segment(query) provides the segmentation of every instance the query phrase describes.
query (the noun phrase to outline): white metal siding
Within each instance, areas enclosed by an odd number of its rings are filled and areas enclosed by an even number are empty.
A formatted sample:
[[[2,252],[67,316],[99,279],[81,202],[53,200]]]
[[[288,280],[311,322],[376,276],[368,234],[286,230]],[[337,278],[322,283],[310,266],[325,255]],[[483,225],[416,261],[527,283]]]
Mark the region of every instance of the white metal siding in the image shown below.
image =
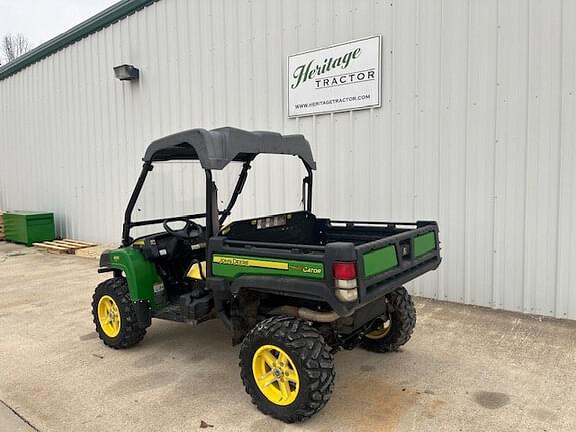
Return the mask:
[[[162,0],[0,82],[0,208],[54,210],[61,235],[89,240],[109,241],[119,239],[123,210],[138,173],[144,148],[154,138],[186,128],[229,126],[303,133],[310,139],[319,167],[315,185],[315,210],[318,215],[352,219],[395,220],[437,219],[440,225],[444,260],[439,271],[425,276],[410,286],[417,294],[440,299],[576,319],[576,265],[576,189],[576,101],[576,2],[568,0],[424,0],[240,1]],[[375,34],[383,34],[383,105],[377,109],[287,120],[285,62],[288,54]],[[274,191],[298,180],[299,174],[278,160],[251,173],[256,179],[245,193],[236,216],[260,214],[283,208],[289,197]],[[202,193],[199,176],[186,174],[156,191],[157,206],[176,211],[184,205],[185,192]],[[113,79],[112,66],[130,62],[141,69],[141,80],[134,85]]]

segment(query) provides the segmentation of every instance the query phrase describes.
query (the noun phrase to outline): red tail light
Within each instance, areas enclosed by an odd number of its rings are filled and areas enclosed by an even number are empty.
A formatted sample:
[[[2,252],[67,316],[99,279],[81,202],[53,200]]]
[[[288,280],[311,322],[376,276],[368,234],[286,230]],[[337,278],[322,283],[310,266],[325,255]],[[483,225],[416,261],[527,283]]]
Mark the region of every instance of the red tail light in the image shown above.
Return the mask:
[[[357,274],[356,270],[356,266],[354,262],[337,262],[333,264],[333,275],[335,279],[346,280],[351,280],[356,278]]]

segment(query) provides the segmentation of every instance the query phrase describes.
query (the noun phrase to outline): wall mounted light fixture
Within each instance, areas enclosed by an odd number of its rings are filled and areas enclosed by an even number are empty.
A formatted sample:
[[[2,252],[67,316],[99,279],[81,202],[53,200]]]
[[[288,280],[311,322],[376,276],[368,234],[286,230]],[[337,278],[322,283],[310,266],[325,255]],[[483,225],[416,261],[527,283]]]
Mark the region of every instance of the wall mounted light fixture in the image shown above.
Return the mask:
[[[113,68],[116,78],[123,81],[128,80],[128,81],[135,80],[139,80],[139,69],[132,65],[124,64],[125,65],[120,65]]]

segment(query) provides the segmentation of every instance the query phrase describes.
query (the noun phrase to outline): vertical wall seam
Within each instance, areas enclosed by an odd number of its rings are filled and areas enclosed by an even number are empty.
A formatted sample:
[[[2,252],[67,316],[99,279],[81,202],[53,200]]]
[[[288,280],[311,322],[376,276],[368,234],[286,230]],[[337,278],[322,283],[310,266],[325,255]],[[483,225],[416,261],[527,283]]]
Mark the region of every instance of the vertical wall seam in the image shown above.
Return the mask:
[[[197,33],[198,47],[198,51],[202,56],[202,46],[204,45],[203,41],[204,41],[201,25],[201,18],[199,17],[197,21],[197,25],[193,27],[198,29]],[[201,63],[198,68],[199,76],[198,83],[204,83],[205,81],[204,72]],[[200,110],[200,116],[199,116],[201,124],[206,124],[206,119],[205,110],[201,108]],[[200,93],[200,100],[203,101],[205,100],[205,90],[202,89],[205,87],[201,87]],[[196,2],[196,10],[200,12],[200,2]],[[239,19],[239,14],[236,14],[237,19]],[[240,45],[238,48],[238,52],[240,52]],[[240,74],[237,74],[240,81]],[[237,38],[238,44],[239,42],[239,38]]]
[[[494,72],[495,80],[494,111],[494,133],[492,143],[493,148],[492,173],[493,182],[492,187],[492,242],[491,246],[492,252],[490,283],[491,287],[491,299],[492,307],[496,307],[500,302],[496,302],[495,266],[496,252],[496,241],[497,237],[496,232],[496,207],[498,203],[496,180],[497,172],[496,174],[497,161],[496,152],[498,137],[497,138],[498,106],[500,81],[499,72],[499,50],[501,30],[500,27],[500,19],[499,0],[496,0],[496,32],[495,55],[495,68]]]
[[[522,241],[523,256],[522,269],[522,311],[526,313],[526,303],[528,294],[527,289],[527,277],[526,273],[527,269],[527,242],[526,240],[528,235],[527,224],[527,212],[528,190],[528,153],[529,147],[528,143],[529,139],[530,123],[529,124],[530,114],[530,72],[531,54],[530,50],[531,28],[531,15],[530,0],[527,0],[527,63],[526,68],[527,72],[526,87],[526,105],[525,123],[526,127],[525,134],[524,186],[524,203],[523,226],[524,235]]]
[[[395,67],[394,57],[395,53],[395,34],[396,30],[395,25],[395,15],[394,0],[390,0],[391,13],[390,14],[390,26],[391,30],[390,43],[390,95],[389,99],[390,101],[389,124],[390,128],[389,141],[391,143],[390,148],[390,160],[394,160],[394,148],[395,124],[394,119],[395,103],[394,81]],[[389,169],[389,182],[388,192],[389,208],[394,212],[393,187],[393,170]]]
[[[417,192],[417,160],[419,153],[419,143],[416,138],[419,136],[419,118],[418,114],[420,106],[419,72],[419,60],[420,22],[420,0],[416,0],[415,4],[416,6],[414,21],[414,61],[414,90],[413,99],[415,100],[413,108],[413,123],[414,127],[412,151],[413,155],[412,160],[413,179],[412,186],[412,218],[417,219],[416,211],[418,195]]]
[[[370,160],[374,160],[374,149],[376,144],[374,134],[375,119],[376,113],[374,108],[369,109],[369,131],[368,136],[370,144],[369,149],[369,154]],[[373,0],[370,4],[370,31],[372,34],[376,34],[376,26],[375,24],[376,20],[375,3]],[[371,185],[375,184],[375,174],[374,167],[371,165],[368,169],[368,184]],[[380,107],[383,104],[384,92],[381,84],[380,93]],[[381,56],[379,66],[381,71],[384,71],[384,55]],[[371,206],[368,215],[372,221],[374,213]],[[380,50],[382,54],[384,42],[381,37],[380,44]]]
[[[264,115],[267,125],[271,124],[270,115],[270,105],[269,98],[270,80],[269,75],[267,72],[265,75],[265,89],[264,101],[266,109]],[[268,9],[268,2],[264,2],[263,6],[264,8],[264,12],[263,14],[265,18],[263,25],[264,25],[264,53],[266,53],[266,58],[268,55],[268,48],[269,50],[268,42],[269,38]],[[273,202],[273,191],[271,187],[267,187],[268,197],[268,202]],[[267,165],[265,169],[266,169],[267,177],[271,178],[273,174],[272,170],[271,165]],[[269,61],[266,61],[267,66]]]
[[[178,19],[181,13],[178,6],[178,1],[176,0],[174,3],[174,11],[173,18],[176,24],[177,28],[173,29],[175,36],[175,46],[176,52],[180,54],[177,59],[177,69],[183,68],[181,39],[180,34],[179,23]],[[179,97],[180,101],[175,101],[175,106],[179,107],[178,119],[179,127],[182,127],[182,116],[183,112],[181,99]],[[176,76],[176,82],[177,92],[180,96],[182,93],[182,82],[181,75],[177,73]]]
[[[551,311],[555,317],[560,317],[558,299],[559,301],[559,290],[558,281],[559,277],[560,237],[560,219],[561,199],[562,177],[562,154],[563,147],[562,142],[563,108],[564,96],[563,91],[564,75],[563,70],[564,48],[564,20],[563,16],[564,6],[564,1],[560,0],[560,31],[559,78],[558,82],[559,88],[559,106],[558,129],[558,149],[557,172],[557,197],[556,195],[557,204],[555,233],[556,243],[555,260],[554,283],[554,311]]]
[[[413,109],[413,122],[414,126],[413,141],[413,149],[412,168],[413,172],[412,181],[413,192],[412,217],[415,221],[418,217],[417,212],[418,195],[417,180],[417,174],[421,152],[420,145],[420,118],[419,114],[420,108],[420,79],[419,81],[420,65],[420,0],[416,0],[416,7],[414,21],[414,62],[415,66],[414,77],[414,97],[415,101]],[[421,281],[418,277],[414,284],[415,295],[420,295],[421,287]]]
[[[355,112],[351,110],[349,111],[348,120],[349,127],[348,128],[348,133],[349,137],[347,145],[349,149],[349,159],[348,163],[351,168],[350,171],[353,176],[357,175],[354,171],[355,167],[355,155],[353,150],[352,152],[352,144],[354,140]],[[352,217],[352,208],[354,187],[351,183],[347,182],[346,187],[348,191],[349,200],[347,201],[346,216],[348,218]],[[351,12],[348,15],[349,22],[348,25],[350,29],[350,33],[352,38],[354,37],[354,20]],[[353,9],[353,4],[354,0],[349,0],[349,9],[352,13]]]
[[[216,86],[214,85],[215,69],[215,42],[214,33],[215,29],[214,20],[214,2],[209,0],[209,17],[210,29],[209,36],[210,40],[209,44],[210,56],[210,73],[211,71],[210,94],[212,99],[211,108],[211,124],[214,125],[217,123],[216,106],[218,102],[216,95]]]
[[[249,125],[253,129],[256,115],[255,110],[256,89],[254,79],[254,61],[250,61],[250,92],[251,96],[250,107],[250,120]],[[249,58],[254,60],[254,8],[253,1],[249,0],[249,11],[248,16],[249,24],[248,22],[249,32]]]
[[[225,0],[222,0],[222,21],[220,25],[222,33],[223,41],[222,43],[225,54],[222,59],[222,66],[224,69],[224,74],[223,87],[224,95],[229,95],[229,86],[228,77],[226,73],[228,70],[230,61],[226,54],[228,47],[228,41],[230,37],[226,23],[226,11]],[[229,103],[225,103],[224,111],[225,113],[225,121],[227,125],[231,116],[232,117],[230,110],[232,109]],[[230,176],[226,177],[230,179]]]
[[[440,1],[441,8],[440,13],[439,40],[440,44],[439,51],[439,67],[438,90],[438,137],[437,143],[438,147],[437,176],[437,209],[438,219],[441,215],[441,179],[442,165],[441,167],[442,146],[441,142],[442,134],[441,122],[443,88],[442,83],[444,46],[443,45],[444,8],[444,0]],[[444,283],[444,271],[442,266],[437,273],[437,278],[436,299],[441,299],[444,295],[445,290]]]
[[[465,88],[464,121],[465,132],[464,137],[464,185],[463,189],[464,193],[464,219],[463,228],[464,236],[463,277],[464,293],[463,300],[465,304],[469,304],[471,299],[470,272],[469,264],[471,243],[469,228],[469,224],[468,188],[470,183],[469,178],[469,163],[468,165],[469,149],[470,117],[470,73],[470,59],[471,45],[470,36],[472,24],[472,15],[471,0],[467,0],[467,21],[466,44],[466,63]]]

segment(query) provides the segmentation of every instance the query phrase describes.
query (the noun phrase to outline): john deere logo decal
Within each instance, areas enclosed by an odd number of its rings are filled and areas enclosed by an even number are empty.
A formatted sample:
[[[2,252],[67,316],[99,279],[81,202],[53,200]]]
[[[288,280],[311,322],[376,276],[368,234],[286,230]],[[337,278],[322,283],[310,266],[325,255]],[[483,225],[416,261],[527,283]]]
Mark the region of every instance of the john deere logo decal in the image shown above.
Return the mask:
[[[224,255],[214,255],[212,259],[213,267],[213,274],[217,276],[224,276],[235,277],[242,274],[274,274],[290,276],[296,276],[312,278],[323,278],[324,268],[322,263],[287,260],[283,261],[271,260],[255,257]]]
[[[229,256],[214,256],[213,261],[214,263],[231,265],[236,266],[256,267],[265,268],[270,268],[282,270],[289,270],[289,265],[285,262],[281,262],[261,260],[255,259],[244,258]]]

